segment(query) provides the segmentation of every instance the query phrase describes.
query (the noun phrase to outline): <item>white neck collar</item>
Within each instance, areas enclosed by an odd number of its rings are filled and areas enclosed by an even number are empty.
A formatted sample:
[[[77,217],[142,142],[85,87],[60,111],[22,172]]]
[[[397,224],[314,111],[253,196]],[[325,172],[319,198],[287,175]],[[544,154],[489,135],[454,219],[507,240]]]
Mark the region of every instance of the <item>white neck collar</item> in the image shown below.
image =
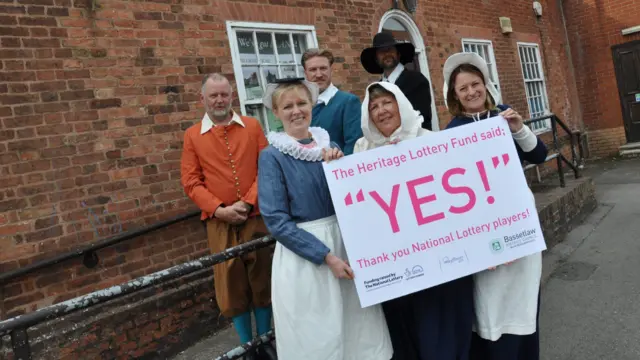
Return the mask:
[[[269,143],[282,153],[289,155],[299,160],[311,161],[314,162],[323,160],[322,149],[326,149],[330,148],[330,137],[328,133],[325,129],[318,127],[310,127],[309,130],[315,142],[315,145],[308,147],[299,143],[298,141],[284,132],[270,132],[267,137]]]

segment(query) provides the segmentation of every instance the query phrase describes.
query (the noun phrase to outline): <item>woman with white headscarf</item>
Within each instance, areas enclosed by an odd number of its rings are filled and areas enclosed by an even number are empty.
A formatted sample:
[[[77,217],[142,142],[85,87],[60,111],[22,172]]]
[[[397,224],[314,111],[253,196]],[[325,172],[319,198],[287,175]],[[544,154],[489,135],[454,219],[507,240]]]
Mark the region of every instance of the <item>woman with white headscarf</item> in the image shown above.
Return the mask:
[[[382,303],[394,351],[394,360],[468,360],[471,339],[473,315],[473,286],[471,277],[467,276],[456,280]],[[362,106],[362,116],[361,125],[364,136],[357,141],[354,148],[354,153],[360,152],[422,136],[428,136],[431,132],[421,127],[423,116],[416,111],[401,90],[395,85],[388,82],[376,82],[368,86]],[[334,149],[325,155],[325,161],[343,156],[338,150]]]
[[[270,233],[277,241],[272,267],[272,301],[278,358],[284,360],[389,360],[392,355],[392,349],[382,309],[378,306],[361,308],[353,278],[353,272],[346,261],[346,253],[322,165],[323,153],[338,146],[330,141],[327,131],[319,127],[310,127],[313,106],[319,97],[317,84],[301,79],[286,79],[267,86],[262,102],[282,121],[284,132],[267,134],[270,145],[261,152],[258,167],[258,189],[261,214]]]
[[[474,274],[474,296],[475,318],[471,352],[471,360],[539,360],[539,345],[538,326],[540,281],[542,265],[541,253],[536,253],[506,265]],[[448,58],[444,66],[444,91],[446,104],[453,117],[447,128],[461,126],[500,115],[506,119],[512,134],[520,160],[535,164],[543,163],[547,155],[547,149],[543,142],[524,124],[522,116],[509,106],[500,104],[500,95],[490,79],[487,63],[476,53],[457,53]]]

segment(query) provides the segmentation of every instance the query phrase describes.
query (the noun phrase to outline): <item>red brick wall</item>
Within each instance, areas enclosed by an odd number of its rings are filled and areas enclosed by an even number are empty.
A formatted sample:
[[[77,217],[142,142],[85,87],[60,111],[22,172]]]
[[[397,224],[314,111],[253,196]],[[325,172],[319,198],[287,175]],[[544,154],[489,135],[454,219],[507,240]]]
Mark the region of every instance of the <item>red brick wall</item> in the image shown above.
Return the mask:
[[[567,0],[563,2],[573,61],[575,66],[578,91],[583,107],[584,126],[589,130],[590,146],[591,153],[597,156],[611,155],[618,152],[618,147],[626,142],[624,135],[623,120],[612,56],[611,46],[640,39],[640,33],[622,37],[621,29],[640,25],[640,7],[637,1],[627,0]]]
[[[366,84],[377,78],[364,73],[358,60],[362,48],[370,45],[381,15],[390,8],[391,2],[365,1],[348,2],[275,0],[255,2],[204,0],[183,4],[171,4],[167,1],[124,1],[18,0],[0,5],[0,104],[0,175],[0,271],[16,268],[83,244],[194,209],[179,185],[179,161],[183,131],[202,116],[198,101],[199,81],[204,73],[221,71],[234,80],[225,21],[232,20],[315,25],[320,45],[330,47],[339,58],[334,71],[336,83],[362,97]],[[415,19],[428,48],[428,57],[442,128],[449,120],[442,98],[442,65],[450,54],[461,50],[461,37],[492,39],[505,101],[528,116],[516,41],[540,42],[552,111],[577,127],[579,109],[566,52],[560,12],[554,2],[543,2],[545,16],[537,21],[529,4],[498,0],[463,2],[450,0],[443,2],[420,1]],[[207,253],[203,230],[195,220],[99,253],[102,265],[91,271],[74,262],[63,264],[4,286],[2,305],[4,316],[23,313]],[[497,16],[509,16],[513,22],[514,34],[501,35]]]

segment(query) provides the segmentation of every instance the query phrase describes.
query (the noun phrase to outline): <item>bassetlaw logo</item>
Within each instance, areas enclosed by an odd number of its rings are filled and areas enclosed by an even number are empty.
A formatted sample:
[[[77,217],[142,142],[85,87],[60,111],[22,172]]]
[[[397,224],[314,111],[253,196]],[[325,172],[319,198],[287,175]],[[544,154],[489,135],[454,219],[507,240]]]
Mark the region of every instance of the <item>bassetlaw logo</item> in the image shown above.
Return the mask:
[[[504,250],[504,246],[500,239],[492,239],[490,243],[491,249],[493,253],[500,253]]]

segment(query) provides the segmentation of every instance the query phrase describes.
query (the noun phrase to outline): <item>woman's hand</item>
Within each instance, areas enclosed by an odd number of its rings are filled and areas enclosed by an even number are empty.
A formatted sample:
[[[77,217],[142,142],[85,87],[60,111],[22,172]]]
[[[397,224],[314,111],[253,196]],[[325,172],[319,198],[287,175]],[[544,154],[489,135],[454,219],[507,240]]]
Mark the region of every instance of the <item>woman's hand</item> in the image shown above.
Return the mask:
[[[353,271],[348,264],[348,263],[330,253],[325,256],[325,261],[330,268],[335,277],[339,279],[346,279],[350,280],[354,279]]]
[[[333,160],[336,160],[344,156],[344,153],[340,150],[336,148],[330,148],[329,150],[323,149],[322,150],[323,157],[324,161],[328,163],[329,162]]]
[[[522,116],[515,111],[511,107],[499,114],[507,120],[511,133],[516,133],[522,129],[524,125]]]

